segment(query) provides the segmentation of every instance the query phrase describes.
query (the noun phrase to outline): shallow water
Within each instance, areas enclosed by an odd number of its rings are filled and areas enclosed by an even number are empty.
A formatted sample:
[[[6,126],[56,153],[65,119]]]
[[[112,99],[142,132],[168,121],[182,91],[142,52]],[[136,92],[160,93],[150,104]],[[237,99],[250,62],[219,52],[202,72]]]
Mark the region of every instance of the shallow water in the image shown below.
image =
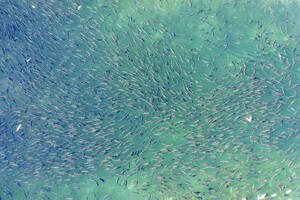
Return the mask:
[[[127,200],[241,199],[300,199],[300,158],[299,115],[300,101],[299,46],[300,42],[299,1],[251,1],[149,0],[107,1],[103,0],[79,1],[15,1],[5,0],[0,2],[0,109],[0,199],[15,200],[23,199],[80,200],[86,199]]]

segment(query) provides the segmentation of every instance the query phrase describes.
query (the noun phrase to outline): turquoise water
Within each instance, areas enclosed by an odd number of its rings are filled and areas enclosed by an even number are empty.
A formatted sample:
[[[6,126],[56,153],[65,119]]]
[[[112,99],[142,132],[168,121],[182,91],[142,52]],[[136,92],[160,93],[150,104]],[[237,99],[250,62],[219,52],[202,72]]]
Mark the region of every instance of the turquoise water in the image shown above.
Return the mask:
[[[300,56],[300,2],[296,0],[242,0],[238,1],[162,0],[94,0],[86,1],[76,0],[50,1],[0,0],[0,189],[1,200],[149,200],[215,200],[300,199],[300,98]]]

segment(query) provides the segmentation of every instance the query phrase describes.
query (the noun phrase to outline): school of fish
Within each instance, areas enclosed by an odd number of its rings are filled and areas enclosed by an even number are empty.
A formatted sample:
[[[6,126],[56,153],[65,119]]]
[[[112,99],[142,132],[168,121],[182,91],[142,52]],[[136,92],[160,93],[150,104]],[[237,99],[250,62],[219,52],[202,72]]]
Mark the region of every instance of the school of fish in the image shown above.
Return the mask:
[[[217,0],[96,0],[86,1],[76,0],[48,1],[2,0],[0,7],[0,200],[200,200],[300,199],[300,29],[300,1],[268,0]]]

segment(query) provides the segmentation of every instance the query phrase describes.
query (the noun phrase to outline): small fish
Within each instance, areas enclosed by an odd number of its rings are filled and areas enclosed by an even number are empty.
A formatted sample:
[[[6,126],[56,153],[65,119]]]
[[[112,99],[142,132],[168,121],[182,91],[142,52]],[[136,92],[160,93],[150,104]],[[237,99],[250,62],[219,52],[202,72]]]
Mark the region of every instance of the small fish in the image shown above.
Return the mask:
[[[290,189],[288,190],[284,193],[288,194],[292,192],[292,190]]]
[[[246,120],[249,122],[253,121],[252,120],[252,116],[250,115],[246,117]]]
[[[270,196],[272,197],[276,197],[278,195],[275,193]]]
[[[16,129],[16,133],[17,132],[21,129],[22,125],[23,124],[19,124]]]
[[[266,193],[262,195],[257,195],[257,200],[260,200],[265,199],[267,195],[266,194]]]
[[[102,178],[100,178],[98,179],[102,182],[104,182],[106,181]]]

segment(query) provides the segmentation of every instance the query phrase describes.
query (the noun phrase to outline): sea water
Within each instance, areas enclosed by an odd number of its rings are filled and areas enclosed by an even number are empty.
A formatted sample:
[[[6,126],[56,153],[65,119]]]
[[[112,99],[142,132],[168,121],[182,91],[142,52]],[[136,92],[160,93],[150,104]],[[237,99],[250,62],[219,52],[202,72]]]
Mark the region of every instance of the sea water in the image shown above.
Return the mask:
[[[0,199],[7,200],[92,200],[150,200],[237,199],[241,200],[260,199],[300,199],[300,164],[299,107],[300,73],[299,69],[300,33],[299,15],[300,5],[299,0],[222,0],[218,1],[202,0],[96,0],[85,1],[75,0],[47,1],[1,0],[0,5],[0,193]]]

